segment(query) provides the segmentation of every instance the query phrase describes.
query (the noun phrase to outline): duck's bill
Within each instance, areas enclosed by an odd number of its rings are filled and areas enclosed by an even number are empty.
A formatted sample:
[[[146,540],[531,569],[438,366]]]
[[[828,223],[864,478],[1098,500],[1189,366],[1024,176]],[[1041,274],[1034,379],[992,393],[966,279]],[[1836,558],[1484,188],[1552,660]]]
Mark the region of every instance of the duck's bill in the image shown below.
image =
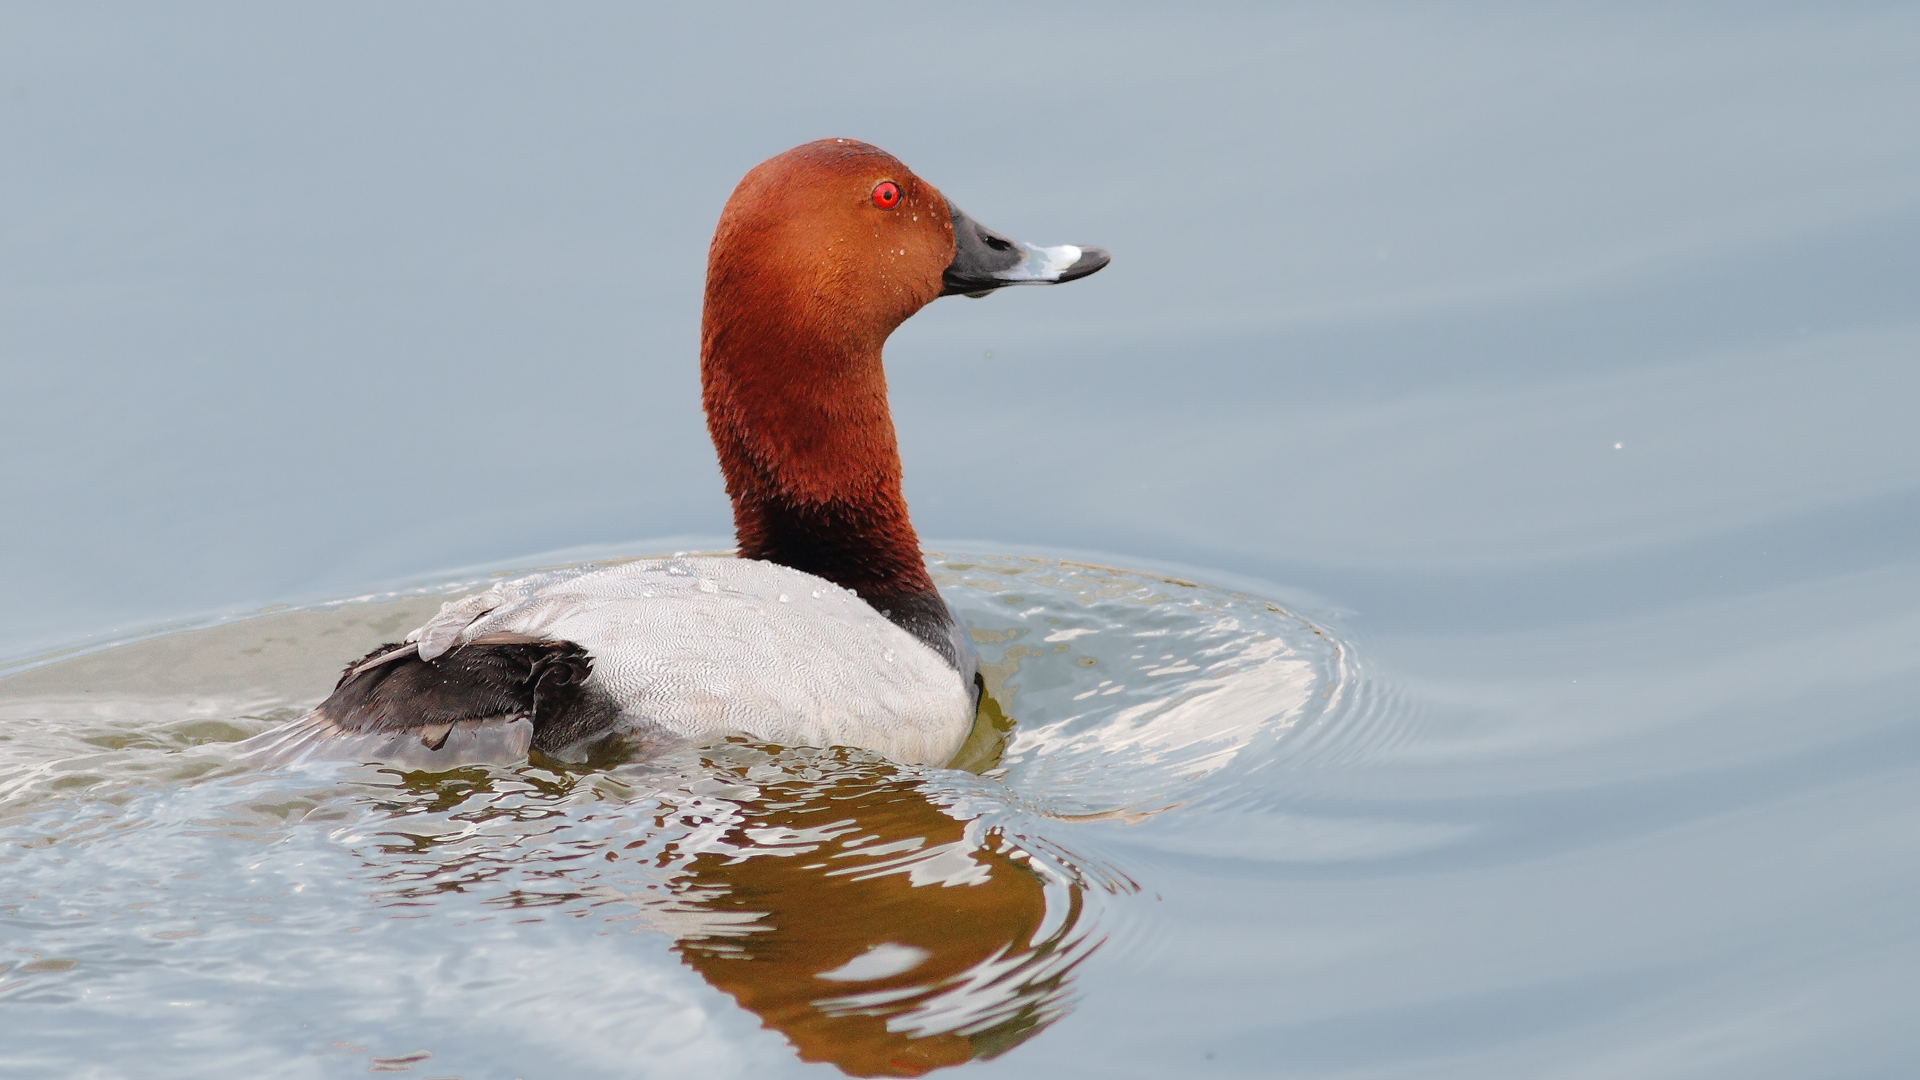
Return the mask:
[[[1103,249],[1070,245],[1042,247],[1018,241],[977,223],[949,201],[955,239],[955,253],[943,276],[943,295],[983,296],[994,290],[1011,285],[1057,284],[1088,276],[1106,266],[1111,258]]]

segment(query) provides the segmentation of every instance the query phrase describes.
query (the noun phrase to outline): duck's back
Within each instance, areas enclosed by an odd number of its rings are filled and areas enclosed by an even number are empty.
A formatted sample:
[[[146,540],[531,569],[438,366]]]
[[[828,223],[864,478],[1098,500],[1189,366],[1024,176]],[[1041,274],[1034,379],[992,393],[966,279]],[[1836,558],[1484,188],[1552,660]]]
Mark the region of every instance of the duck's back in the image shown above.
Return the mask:
[[[616,730],[642,740],[707,742],[737,733],[785,745],[856,745],[905,763],[946,764],[965,739],[973,720],[973,686],[956,665],[848,590],[818,577],[768,562],[730,558],[678,558],[632,562],[584,574],[562,572],[514,580],[450,604],[410,636],[389,664],[376,657],[349,670],[335,694],[306,721],[303,735],[289,731],[275,746],[275,757],[316,752],[328,757],[419,758],[419,766],[444,765],[443,758],[507,758],[533,744],[550,751]],[[476,704],[450,703],[434,716],[477,713],[449,735],[431,730],[444,745],[415,747],[404,737],[422,718],[405,698],[440,707],[432,698],[454,682],[471,689]],[[552,703],[544,720],[533,701],[544,690]],[[508,701],[514,687],[525,687],[525,706]],[[438,669],[459,670],[458,678],[433,678]],[[498,665],[474,672],[482,656]]]

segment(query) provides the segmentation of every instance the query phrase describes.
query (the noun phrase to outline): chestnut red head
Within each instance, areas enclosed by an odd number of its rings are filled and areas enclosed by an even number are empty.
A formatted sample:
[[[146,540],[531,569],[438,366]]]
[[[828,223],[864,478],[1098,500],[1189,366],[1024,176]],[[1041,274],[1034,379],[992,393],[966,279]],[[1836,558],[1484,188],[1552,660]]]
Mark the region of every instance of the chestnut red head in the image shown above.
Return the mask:
[[[836,336],[854,335],[877,347],[899,323],[943,292],[942,275],[954,253],[953,231],[944,197],[895,158],[870,144],[831,139],[808,143],[759,164],[740,182],[722,213],[709,254],[707,301],[709,317],[737,318],[742,310],[772,307],[786,323],[781,335],[829,329]]]
[[[709,252],[708,309],[731,316],[739,306],[798,303],[806,312],[848,334],[860,329],[882,341],[900,322],[939,295],[980,295],[1009,285],[1062,283],[1095,273],[1110,261],[1104,250],[1071,245],[1041,247],[1012,239],[971,219],[891,154],[856,140],[828,139],[802,145],[759,164],[742,179],[724,209]]]

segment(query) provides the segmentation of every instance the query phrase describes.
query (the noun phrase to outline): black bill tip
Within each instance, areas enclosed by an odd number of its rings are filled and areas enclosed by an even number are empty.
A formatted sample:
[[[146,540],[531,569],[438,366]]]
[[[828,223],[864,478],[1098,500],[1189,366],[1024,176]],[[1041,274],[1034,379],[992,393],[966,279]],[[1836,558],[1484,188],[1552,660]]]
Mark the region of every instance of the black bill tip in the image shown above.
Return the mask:
[[[1111,260],[1111,256],[1106,250],[1095,247],[1081,247],[1081,257],[1061,272],[1057,282],[1064,283],[1089,276],[1107,266]]]

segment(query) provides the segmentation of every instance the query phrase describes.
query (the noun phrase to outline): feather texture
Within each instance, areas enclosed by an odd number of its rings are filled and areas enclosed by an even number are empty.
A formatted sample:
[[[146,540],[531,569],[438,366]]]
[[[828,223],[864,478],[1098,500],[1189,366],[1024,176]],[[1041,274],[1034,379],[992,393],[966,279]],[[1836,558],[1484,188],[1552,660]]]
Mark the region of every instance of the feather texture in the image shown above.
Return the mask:
[[[738,734],[784,745],[857,745],[904,763],[944,765],[962,745],[973,719],[972,679],[942,655],[848,590],[816,576],[771,563],[729,557],[637,561],[586,573],[558,572],[514,580],[447,604],[401,646],[386,646],[349,667],[334,695],[291,730],[258,737],[276,760],[306,756],[444,760],[484,753],[524,756],[527,746],[560,753],[598,736],[621,733],[647,742],[708,742]]]

